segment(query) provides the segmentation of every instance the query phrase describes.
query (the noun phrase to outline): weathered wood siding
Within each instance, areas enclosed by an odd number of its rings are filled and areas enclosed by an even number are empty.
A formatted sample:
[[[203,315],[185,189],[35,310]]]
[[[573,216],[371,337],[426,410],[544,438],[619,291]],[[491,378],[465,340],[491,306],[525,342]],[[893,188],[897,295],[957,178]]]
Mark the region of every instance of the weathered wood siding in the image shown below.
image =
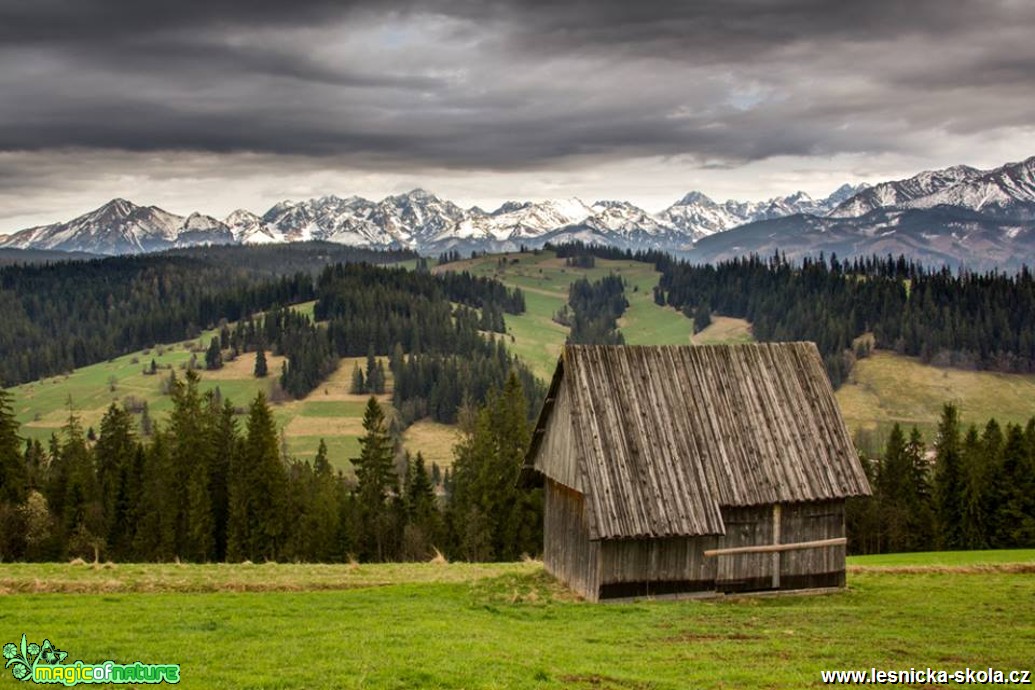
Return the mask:
[[[544,563],[546,570],[587,599],[593,601],[598,600],[599,584],[599,542],[590,540],[585,510],[585,503],[583,495],[547,478],[545,490],[544,533],[545,538]]]
[[[713,590],[716,576],[716,559],[704,557],[704,550],[717,547],[717,536],[671,538],[605,540],[600,543],[600,597],[605,598],[643,596],[708,591]]]
[[[801,589],[819,587],[844,586],[846,546],[834,546],[815,549],[788,551],[781,554],[781,589]],[[844,512],[844,500],[783,505],[781,519],[782,543],[803,542],[845,537]]]
[[[545,425],[545,432],[534,460],[535,469],[559,483],[582,493],[582,486],[579,475],[574,436],[572,426],[569,386],[562,381],[554,394],[553,410]]]
[[[716,589],[723,592],[753,591],[771,588],[774,566],[772,554],[758,553],[754,554],[733,554],[716,556],[717,566]],[[726,534],[718,539],[718,549],[773,544],[772,505],[744,508],[723,508],[723,519],[726,526]]]
[[[716,556],[718,562],[716,588],[725,592],[766,590],[774,588],[774,571],[779,563],[778,589],[800,589],[843,586],[845,582],[845,546],[827,546],[774,553],[727,554]],[[780,505],[780,544],[802,543],[844,537],[844,502],[837,500]],[[748,508],[728,508],[723,511],[727,534],[718,540],[720,549],[774,544],[773,505]]]

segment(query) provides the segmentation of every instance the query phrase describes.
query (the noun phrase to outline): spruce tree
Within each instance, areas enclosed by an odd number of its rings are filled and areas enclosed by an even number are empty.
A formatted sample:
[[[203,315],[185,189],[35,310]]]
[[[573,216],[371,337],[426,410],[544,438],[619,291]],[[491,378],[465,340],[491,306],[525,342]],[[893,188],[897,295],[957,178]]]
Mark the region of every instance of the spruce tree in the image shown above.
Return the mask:
[[[371,395],[366,406],[362,423],[365,433],[359,440],[361,449],[359,457],[352,460],[357,478],[357,494],[362,555],[380,561],[385,560],[392,550],[390,542],[392,519],[387,502],[389,496],[396,493],[398,482],[394,467],[394,452],[393,443],[388,431],[383,411],[376,398]]]
[[[210,370],[214,370],[222,368],[223,364],[222,360],[220,340],[218,336],[211,338],[210,345],[206,352],[205,360],[206,362],[206,369]]]
[[[6,502],[12,505],[20,504],[25,497],[27,479],[24,462],[20,450],[22,442],[18,435],[18,426],[11,403],[12,397],[6,390],[0,388],[0,503]]]
[[[440,543],[441,533],[441,517],[437,507],[433,484],[427,470],[423,456],[419,451],[415,459],[407,453],[406,510],[407,521],[403,537],[403,557],[408,560],[424,560],[430,557],[432,547]]]
[[[939,542],[941,548],[950,550],[963,548],[963,485],[959,414],[955,404],[945,404],[937,430],[936,453],[935,493],[939,531]]]
[[[130,548],[132,538],[130,502],[132,471],[137,452],[137,447],[131,414],[113,403],[101,420],[99,438],[93,449],[104,520],[104,532],[113,556],[117,559],[125,558]]]
[[[214,555],[214,535],[215,529],[211,499],[211,487],[214,459],[214,450],[212,442],[213,420],[199,390],[200,380],[196,372],[188,371],[183,382],[178,383],[173,391],[173,409],[169,418],[168,440],[174,471],[169,489],[177,498],[176,534],[177,538],[176,551],[181,557],[193,561],[210,560]]]
[[[914,426],[911,431],[909,440],[906,447],[906,452],[911,468],[911,507],[910,538],[907,547],[909,551],[929,551],[935,549],[935,519],[930,475],[931,468],[926,456],[926,448],[921,434],[918,428]]]
[[[351,384],[349,392],[353,394],[362,394],[370,392],[367,388],[363,373],[357,361],[354,367],[351,379]]]
[[[1008,426],[1003,456],[1004,499],[999,508],[996,523],[996,532],[993,536],[993,545],[997,547],[1030,548],[1035,546],[1035,417],[1024,431],[1017,425]]]
[[[878,476],[877,490],[879,498],[881,518],[881,552],[899,552],[907,550],[910,532],[910,522],[912,511],[913,468],[906,451],[906,441],[900,426],[896,423],[893,427],[886,445]]]
[[[268,365],[265,351],[261,343],[257,346],[254,370],[254,376],[257,378],[265,378],[268,374]]]
[[[286,472],[280,456],[277,432],[271,412],[264,395],[260,392],[251,405],[246,428],[246,435],[242,451],[242,464],[250,467],[249,474],[251,480],[246,501],[252,505],[249,514],[254,518],[249,527],[248,553],[253,560],[276,560],[285,541],[286,527],[284,520],[287,500],[286,489]]]
[[[452,479],[446,481],[450,496],[449,520],[453,534],[452,541],[459,555],[468,560],[514,560],[523,553],[536,553],[541,547],[542,522],[540,493],[519,488],[517,479],[531,433],[523,391],[517,376],[511,371],[502,392],[491,394],[486,405],[479,410],[473,429],[468,430],[457,447]]]

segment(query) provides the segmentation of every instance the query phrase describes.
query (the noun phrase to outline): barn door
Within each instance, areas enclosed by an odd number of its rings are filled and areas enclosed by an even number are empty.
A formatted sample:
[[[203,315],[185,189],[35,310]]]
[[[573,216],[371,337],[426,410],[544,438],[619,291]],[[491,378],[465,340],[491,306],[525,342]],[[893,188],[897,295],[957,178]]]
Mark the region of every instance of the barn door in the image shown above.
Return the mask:
[[[755,591],[773,588],[774,572],[778,573],[779,564],[774,568],[773,553],[741,552],[730,553],[726,551],[774,544],[773,506],[760,507],[728,509],[722,512],[727,534],[719,539],[716,575],[716,590],[722,592],[734,592]]]

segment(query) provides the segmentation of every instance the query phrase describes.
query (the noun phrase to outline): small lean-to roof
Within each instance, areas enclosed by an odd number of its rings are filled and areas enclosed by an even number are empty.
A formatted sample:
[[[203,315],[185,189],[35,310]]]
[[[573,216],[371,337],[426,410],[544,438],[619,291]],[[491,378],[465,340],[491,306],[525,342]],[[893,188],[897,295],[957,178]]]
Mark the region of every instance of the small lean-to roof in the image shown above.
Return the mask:
[[[566,385],[579,482],[586,499],[592,539],[685,536],[725,533],[720,507],[825,500],[870,494],[869,486],[841,415],[815,345],[808,342],[705,346],[565,346],[535,430],[527,461],[547,476],[558,479],[551,471],[560,459],[547,457],[541,442],[561,387]]]

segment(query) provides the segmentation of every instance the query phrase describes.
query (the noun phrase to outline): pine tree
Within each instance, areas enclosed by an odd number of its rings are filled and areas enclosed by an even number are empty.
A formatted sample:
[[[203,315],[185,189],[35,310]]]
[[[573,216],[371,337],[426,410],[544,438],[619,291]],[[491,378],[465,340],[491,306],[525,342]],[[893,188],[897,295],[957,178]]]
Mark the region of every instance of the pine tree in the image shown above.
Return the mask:
[[[205,360],[206,362],[206,369],[210,370],[214,370],[222,368],[223,364],[222,360],[220,340],[218,336],[211,338],[210,345],[206,352]]]
[[[371,395],[366,406],[362,423],[365,433],[359,440],[361,449],[359,457],[352,460],[357,478],[357,496],[360,519],[360,532],[362,555],[383,562],[393,549],[390,541],[393,517],[390,513],[387,499],[397,492],[398,479],[394,467],[394,450],[392,440],[388,432],[383,411],[376,398]]]
[[[937,430],[936,453],[935,495],[941,548],[950,550],[963,548],[963,485],[959,414],[955,405],[945,404]]]
[[[6,502],[12,505],[20,504],[25,499],[27,478],[23,459],[20,449],[22,441],[18,436],[18,426],[11,403],[11,395],[0,387],[0,504]]]
[[[132,471],[137,452],[137,445],[133,429],[132,414],[112,403],[100,424],[101,434],[93,450],[104,520],[104,533],[113,556],[118,559],[124,558],[129,551],[132,539],[132,525],[130,519],[130,502]]]
[[[254,376],[257,378],[265,378],[268,374],[268,365],[265,351],[261,343],[257,346],[254,370]]]

